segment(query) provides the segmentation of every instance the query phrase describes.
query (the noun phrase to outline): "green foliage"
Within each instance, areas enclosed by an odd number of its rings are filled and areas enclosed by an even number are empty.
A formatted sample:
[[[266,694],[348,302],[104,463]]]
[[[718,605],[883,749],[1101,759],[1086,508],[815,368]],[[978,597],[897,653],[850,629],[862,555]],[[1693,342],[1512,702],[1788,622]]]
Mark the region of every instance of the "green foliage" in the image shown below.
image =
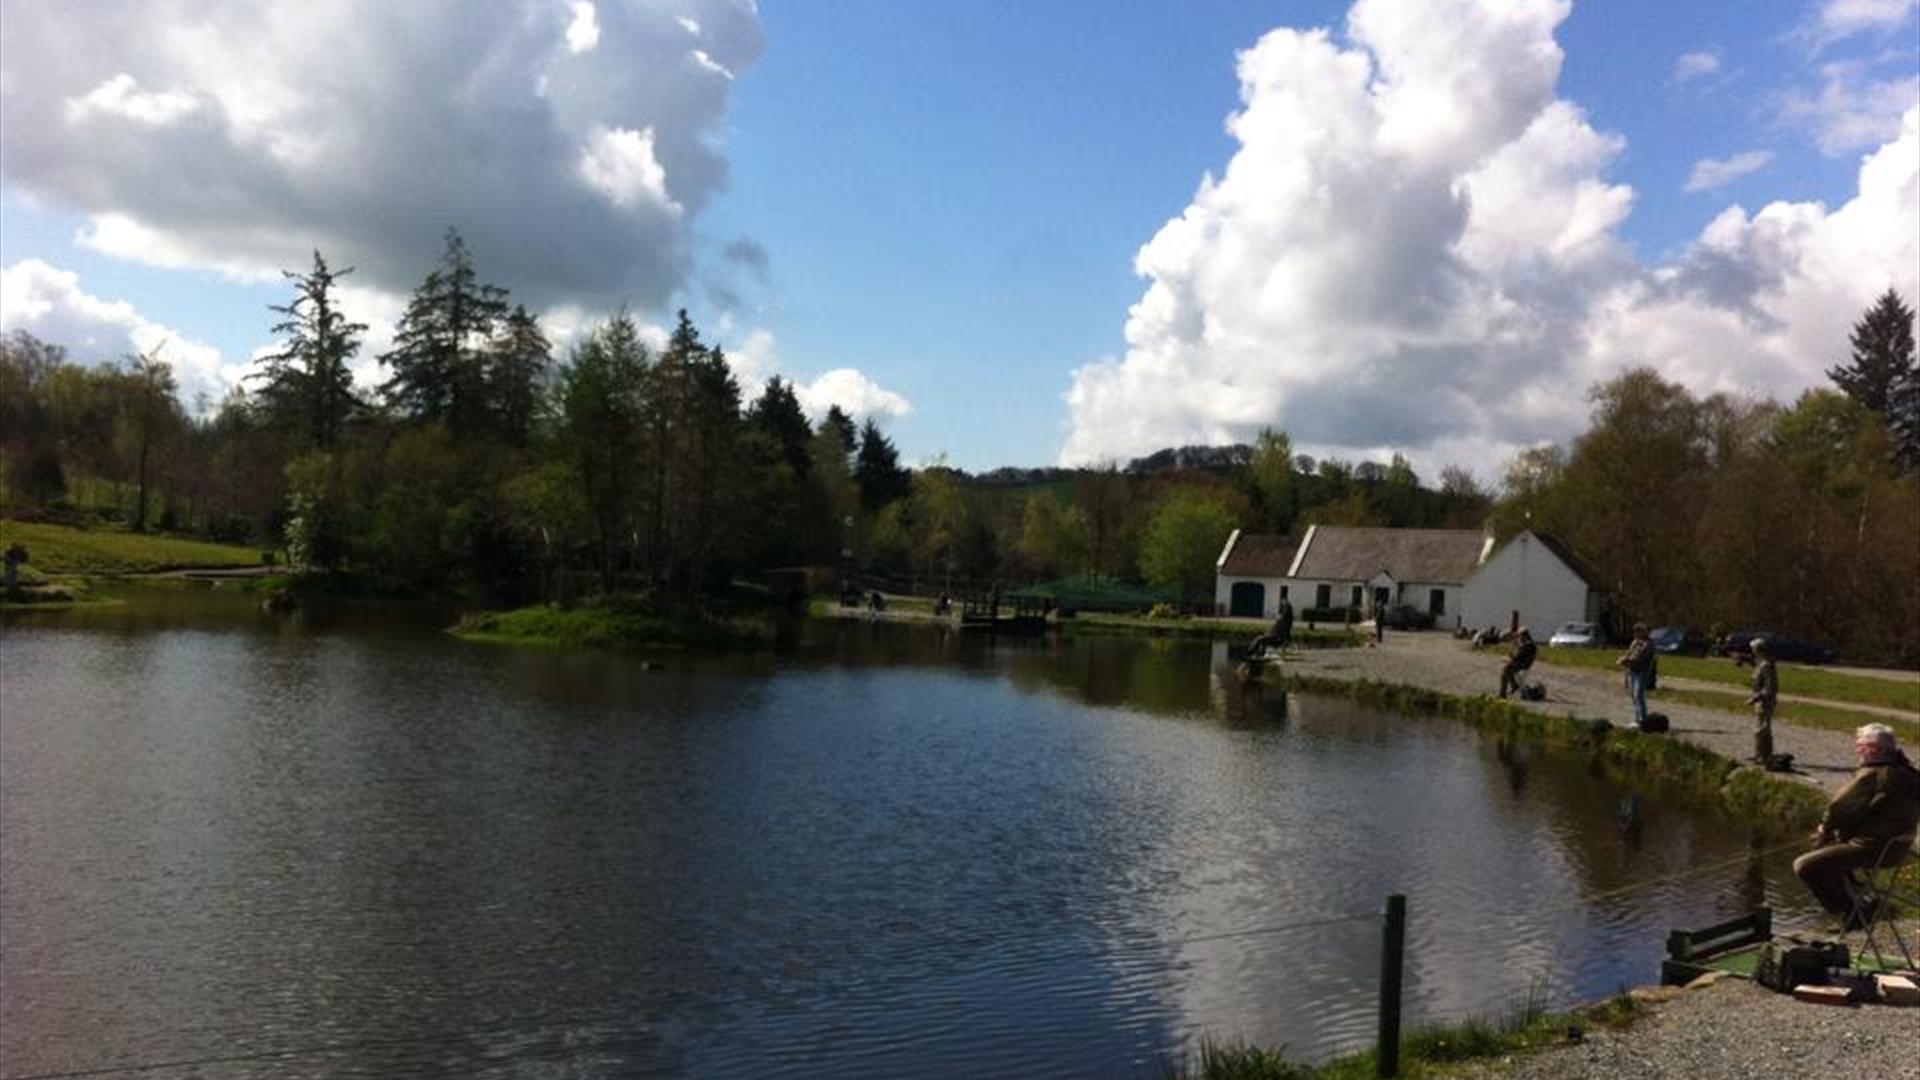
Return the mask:
[[[338,464],[334,456],[323,452],[314,452],[295,459],[287,464],[288,507],[287,544],[290,561],[294,569],[301,572],[329,572],[339,568],[347,558],[347,527],[345,501]]]
[[[381,389],[391,407],[416,421],[445,424],[460,439],[497,431],[497,405],[485,348],[509,313],[506,290],[480,282],[468,249],[456,230],[449,228],[441,262],[416,289],[396,329],[393,348],[379,359],[394,372]]]
[[[881,432],[875,420],[869,417],[861,430],[854,476],[859,486],[863,505],[869,510],[876,511],[906,496],[910,493],[911,483],[908,472],[899,465],[898,454],[890,440]]]
[[[1842,391],[1872,413],[1890,417],[1896,388],[1915,376],[1914,314],[1895,289],[1889,288],[1854,326],[1850,339],[1852,348],[1848,361],[1828,370],[1827,374]]]
[[[1298,490],[1295,482],[1292,443],[1286,432],[1265,428],[1258,437],[1248,469],[1260,508],[1262,528],[1268,532],[1286,535],[1292,528],[1297,508]]]
[[[770,626],[753,620],[663,616],[614,604],[603,603],[570,608],[542,604],[503,612],[488,612],[463,617],[450,632],[469,640],[579,647],[622,649],[641,648],[675,648],[699,645],[766,644],[772,637]]]
[[[303,276],[284,270],[282,276],[294,283],[295,297],[288,305],[269,305],[271,310],[285,317],[271,329],[284,337],[280,350],[263,358],[261,371],[248,379],[262,382],[260,395],[271,422],[294,434],[300,447],[328,451],[337,446],[349,417],[359,405],[349,365],[367,325],[348,321],[335,304],[334,290],[338,279],[352,273],[352,268],[333,272],[316,249],[311,270]]]
[[[1139,567],[1147,581],[1179,589],[1184,597],[1200,595],[1211,590],[1215,565],[1222,547],[1235,525],[1233,517],[1222,501],[1210,493],[1181,489],[1169,494],[1154,513],[1142,543]]]

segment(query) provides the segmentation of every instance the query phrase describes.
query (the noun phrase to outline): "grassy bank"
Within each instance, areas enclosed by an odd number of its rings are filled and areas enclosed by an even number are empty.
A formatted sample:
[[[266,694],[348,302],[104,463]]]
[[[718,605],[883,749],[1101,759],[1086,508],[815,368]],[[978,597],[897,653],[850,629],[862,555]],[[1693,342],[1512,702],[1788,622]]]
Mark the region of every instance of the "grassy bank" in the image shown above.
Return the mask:
[[[1557,753],[1577,754],[1619,781],[1653,784],[1664,791],[1719,808],[1769,839],[1802,835],[1820,820],[1827,798],[1818,788],[1749,768],[1694,745],[1665,736],[1644,734],[1627,728],[1597,729],[1596,724],[1569,716],[1550,716],[1488,697],[1458,697],[1431,690],[1364,680],[1355,681],[1289,674],[1281,682],[1289,689],[1347,697],[1381,708],[1453,717],[1496,736],[1538,743]]]
[[[0,550],[19,542],[30,552],[30,566],[45,575],[128,575],[184,568],[249,567],[261,565],[259,549],[174,537],[107,529],[80,529],[55,524],[22,522],[0,519]]]
[[[692,646],[756,645],[770,642],[773,630],[766,623],[749,618],[671,618],[609,605],[584,605],[568,608],[539,605],[501,612],[487,612],[463,617],[449,632],[467,640],[535,645],[629,649],[682,648]]]
[[[1072,632],[1134,634],[1248,641],[1267,630],[1266,624],[1254,625],[1241,621],[1201,618],[1152,618],[1147,616],[1084,612],[1062,623],[1062,628]],[[1345,628],[1309,629],[1297,623],[1293,632],[1293,646],[1304,648],[1358,647],[1363,643],[1362,634]]]
[[[1781,693],[1920,712],[1920,683],[1834,672],[1813,666],[1779,663]],[[1752,668],[1736,666],[1731,659],[1663,656],[1659,659],[1660,678],[1685,678],[1743,688],[1751,686]],[[1613,669],[1619,652],[1605,649],[1541,648],[1537,661],[1562,666],[1604,670]]]
[[[1821,703],[1782,700],[1778,703],[1775,719],[1805,727],[1849,731],[1869,722],[1884,722],[1895,728],[1903,740],[1920,738],[1920,723],[1888,715]],[[1693,689],[1663,689],[1652,692],[1652,699],[1670,701],[1751,716],[1752,710],[1743,693]]]
[[[1419,1028],[1404,1034],[1400,1044],[1400,1076],[1412,1080],[1445,1075],[1451,1066],[1462,1062],[1546,1048],[1567,1040],[1569,1030],[1599,1027],[1618,1028],[1631,1024],[1640,1014],[1641,1005],[1625,994],[1596,1005],[1566,1012],[1549,1012],[1534,998],[1498,1017],[1476,1018]],[[1185,1068],[1172,1070],[1175,1076],[1189,1080],[1370,1080],[1377,1075],[1376,1053],[1372,1049],[1317,1064],[1289,1061],[1281,1051],[1240,1044],[1205,1044]]]

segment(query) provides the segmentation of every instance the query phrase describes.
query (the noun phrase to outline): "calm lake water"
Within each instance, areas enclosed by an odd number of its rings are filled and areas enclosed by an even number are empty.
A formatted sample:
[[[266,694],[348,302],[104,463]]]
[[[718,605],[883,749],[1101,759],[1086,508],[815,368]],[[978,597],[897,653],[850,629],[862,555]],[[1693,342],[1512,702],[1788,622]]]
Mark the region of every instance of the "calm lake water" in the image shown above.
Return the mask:
[[[1561,1004],[1655,980],[1664,933],[1767,903],[1807,910],[1781,859],[1753,860],[1746,834],[1722,820],[1440,721],[1236,687],[1218,646],[1127,638],[991,641],[927,627],[814,621],[781,651],[748,657],[637,657],[465,644],[436,632],[445,620],[376,609],[275,618],[226,593],[170,591],[107,612],[12,617],[0,635],[0,1076],[221,1059],[145,1072],[157,1077],[1156,1076],[1203,1037],[1256,1040],[1314,1057],[1372,1036],[1382,896],[1409,895],[1409,1021],[1507,1007],[1534,990]],[[1630,887],[1707,865],[1681,881]]]

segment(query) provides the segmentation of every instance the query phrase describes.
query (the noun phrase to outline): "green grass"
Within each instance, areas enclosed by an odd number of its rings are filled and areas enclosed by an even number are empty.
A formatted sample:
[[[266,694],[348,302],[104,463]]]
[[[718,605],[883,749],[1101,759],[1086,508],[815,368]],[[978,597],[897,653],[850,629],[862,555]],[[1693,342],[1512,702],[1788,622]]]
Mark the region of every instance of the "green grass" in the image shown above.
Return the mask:
[[[465,616],[449,632],[463,639],[502,643],[601,648],[675,648],[703,645],[763,644],[771,639],[771,629],[763,623],[745,619],[671,618],[621,608],[616,605],[595,605],[567,608],[545,605]]]
[[[1851,731],[1869,722],[1889,723],[1905,740],[1920,737],[1920,722],[1816,702],[1784,701],[1778,702],[1775,719],[1807,727],[1845,731]],[[1706,690],[1661,688],[1650,695],[1657,700],[1667,700],[1751,716],[1752,710],[1743,694]]]
[[[1266,624],[1254,625],[1246,622],[1195,617],[1159,619],[1136,615],[1081,612],[1062,626],[1075,632],[1110,633],[1137,633],[1150,635],[1250,641],[1253,637],[1266,632]],[[1363,642],[1362,634],[1345,629],[1307,629],[1296,623],[1292,640],[1295,647],[1310,648],[1359,647]]]
[[[1647,786],[1700,805],[1716,807],[1768,839],[1802,835],[1820,819],[1827,797],[1817,787],[1758,771],[1684,741],[1617,727],[1598,730],[1588,721],[1569,716],[1553,716],[1485,696],[1460,697],[1422,688],[1377,682],[1285,674],[1279,684],[1290,689],[1345,697],[1387,709],[1456,718],[1494,736],[1532,742],[1554,753],[1582,758],[1605,777]]]
[[[261,565],[260,549],[172,537],[106,529],[79,529],[61,525],[0,520],[0,550],[19,542],[30,552],[29,566],[46,575],[118,575],[148,573],[181,568],[248,567]]]
[[[1623,1028],[1639,1018],[1642,1007],[1625,993],[1595,1005],[1566,1012],[1547,1011],[1534,992],[1526,1000],[1498,1016],[1470,1018],[1455,1022],[1425,1026],[1404,1034],[1400,1043],[1400,1076],[1412,1080],[1449,1075],[1453,1066],[1462,1062],[1542,1049],[1567,1042],[1571,1033],[1594,1027]],[[1187,1067],[1169,1070],[1174,1077],[1195,1080],[1370,1080],[1377,1075],[1377,1056],[1373,1048],[1313,1065],[1288,1059],[1284,1048],[1270,1049],[1242,1043],[1219,1044],[1205,1041]]]
[[[1779,669],[1781,693],[1920,712],[1920,683],[1833,672],[1814,666],[1781,663]],[[1659,676],[1713,682],[1741,688],[1751,686],[1752,668],[1737,667],[1731,659],[1662,656],[1659,661]],[[1541,648],[1538,661],[1563,666],[1604,670],[1614,668],[1618,653],[1608,649]]]

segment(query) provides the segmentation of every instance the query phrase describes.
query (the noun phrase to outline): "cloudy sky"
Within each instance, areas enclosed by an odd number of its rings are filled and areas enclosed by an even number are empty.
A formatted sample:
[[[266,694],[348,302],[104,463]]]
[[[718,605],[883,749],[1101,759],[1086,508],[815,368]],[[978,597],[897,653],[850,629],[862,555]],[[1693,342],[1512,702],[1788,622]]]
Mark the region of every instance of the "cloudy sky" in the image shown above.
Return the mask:
[[[485,277],[513,291],[564,342],[621,306],[658,325],[683,305],[752,386],[774,372],[796,381],[808,405],[879,417],[911,461],[944,453],[966,469],[1124,458],[1176,443],[1241,441],[1272,424],[1311,452],[1361,458],[1406,452],[1426,476],[1455,461],[1490,479],[1513,449],[1581,430],[1587,385],[1640,363],[1700,390],[1789,397],[1823,380],[1858,312],[1889,286],[1920,294],[1920,1],[1564,0],[952,4],[949,0],[498,0],[260,4],[235,0],[8,0],[0,20],[0,321],[99,359],[159,348],[189,389],[217,399],[268,341],[283,268],[304,268],[315,248],[351,276],[351,309],[374,328],[359,372],[371,384],[393,318],[458,227]]]

